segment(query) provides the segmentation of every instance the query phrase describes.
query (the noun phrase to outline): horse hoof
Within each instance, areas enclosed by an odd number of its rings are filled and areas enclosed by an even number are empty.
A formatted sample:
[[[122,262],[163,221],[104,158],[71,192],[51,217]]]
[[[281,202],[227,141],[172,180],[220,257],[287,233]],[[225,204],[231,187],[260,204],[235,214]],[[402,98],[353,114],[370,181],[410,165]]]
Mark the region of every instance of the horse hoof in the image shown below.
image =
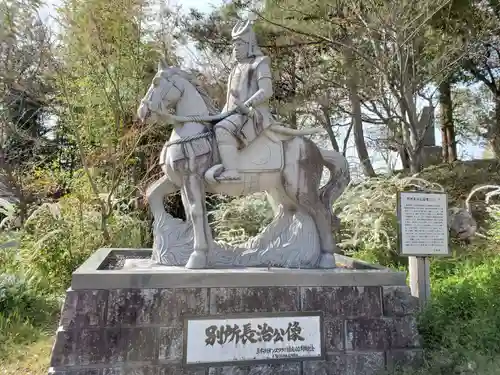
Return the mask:
[[[201,269],[206,268],[207,264],[207,256],[206,252],[202,251],[197,251],[195,250],[190,256],[190,257],[185,267],[185,268],[190,269]]]
[[[319,268],[324,269],[331,269],[336,268],[336,264],[334,255],[331,253],[322,253],[320,257],[319,266]]]

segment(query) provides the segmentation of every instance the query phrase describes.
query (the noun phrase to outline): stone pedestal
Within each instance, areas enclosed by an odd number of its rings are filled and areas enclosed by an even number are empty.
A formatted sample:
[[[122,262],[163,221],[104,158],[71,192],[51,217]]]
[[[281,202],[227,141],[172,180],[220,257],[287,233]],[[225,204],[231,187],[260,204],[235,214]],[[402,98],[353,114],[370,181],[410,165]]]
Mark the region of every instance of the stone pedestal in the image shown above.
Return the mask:
[[[72,288],[68,290],[52,354],[50,374],[67,375],[252,375],[260,374],[313,375],[370,375],[398,363],[410,363],[419,359],[421,355],[420,344],[414,315],[419,304],[411,296],[405,282],[407,274],[369,265],[346,257],[336,256],[339,268],[331,270],[246,269],[209,270],[186,270],[182,268],[153,266],[149,268],[109,269],[123,263],[124,258],[147,258],[152,250],[100,249],[73,276]],[[323,311],[326,360],[216,367],[183,368],[183,317],[204,315],[223,317],[227,314],[258,312],[293,312],[298,311]]]

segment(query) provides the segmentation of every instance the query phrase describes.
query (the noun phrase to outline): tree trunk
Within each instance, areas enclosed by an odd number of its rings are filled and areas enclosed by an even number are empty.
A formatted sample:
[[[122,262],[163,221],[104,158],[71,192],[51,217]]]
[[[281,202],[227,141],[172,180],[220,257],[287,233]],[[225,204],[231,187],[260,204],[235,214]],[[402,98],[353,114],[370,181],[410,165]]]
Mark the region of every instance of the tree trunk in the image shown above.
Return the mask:
[[[406,170],[410,170],[410,163],[408,153],[406,147],[402,146],[400,147],[399,148],[399,153],[402,165],[403,170],[408,171]]]
[[[413,153],[408,153],[409,159],[410,168],[410,172],[413,174],[418,173],[422,170],[422,163],[421,152],[417,152]]]
[[[353,116],[353,132],[357,153],[361,163],[364,174],[368,177],[375,177],[376,175],[371,162],[366,145],[364,138],[364,133],[363,128],[361,106],[360,100],[357,91],[357,86],[354,79],[354,82],[350,82],[349,86],[350,98],[352,108]],[[349,78],[349,81],[352,81],[352,78]]]
[[[419,138],[419,134],[410,129],[407,135],[407,139],[405,143],[407,147],[405,147],[407,154],[408,158],[408,162],[410,166],[410,172],[414,174],[420,172],[422,168],[423,160],[423,145],[420,138],[424,135],[422,134]]]
[[[296,61],[294,53],[292,51],[292,55],[291,70],[292,68],[291,76],[291,80],[292,90],[291,95],[289,99],[292,105],[290,106],[293,108],[290,117],[290,124],[289,126],[294,129],[297,129],[297,111],[295,107],[295,101],[297,93],[296,67]]]
[[[495,97],[495,120],[489,133],[489,142],[492,150],[496,158],[500,160],[500,93],[499,91]]]
[[[334,132],[332,128],[332,125],[329,111],[327,107],[323,105],[321,105],[321,111],[324,117],[324,122],[322,122],[323,126],[327,133],[329,137],[331,143],[334,150],[338,152],[339,150],[339,146]]]
[[[453,112],[451,92],[451,82],[447,79],[440,84],[439,89],[439,100],[441,112],[441,128],[442,142],[443,162],[450,163],[457,160],[457,153],[455,131],[453,120]]]
[[[353,132],[357,153],[362,166],[363,172],[367,177],[375,177],[376,175],[370,160],[364,137],[361,106],[361,102],[358,93],[358,84],[357,80],[358,74],[355,70],[353,54],[351,49],[347,47],[344,51],[345,66],[348,71],[348,82],[349,95],[353,119]]]

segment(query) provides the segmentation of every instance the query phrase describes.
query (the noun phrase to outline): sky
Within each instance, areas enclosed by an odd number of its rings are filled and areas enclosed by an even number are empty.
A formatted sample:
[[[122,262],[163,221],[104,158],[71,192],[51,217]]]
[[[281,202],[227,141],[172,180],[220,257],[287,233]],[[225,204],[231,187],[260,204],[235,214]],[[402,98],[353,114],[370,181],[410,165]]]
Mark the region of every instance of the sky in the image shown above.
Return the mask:
[[[194,8],[201,12],[209,12],[215,7],[224,3],[224,0],[167,0],[168,5],[181,5],[183,10],[187,11],[191,8]],[[484,149],[474,144],[458,145],[458,154],[460,159],[478,159],[483,157]],[[187,46],[181,47],[178,52],[187,62],[186,66],[192,66],[193,62],[192,56],[196,53],[196,49],[193,43],[188,43]],[[41,13],[43,19],[50,19],[54,14],[54,9],[59,4],[59,0],[46,0],[46,5]],[[372,150],[370,150],[370,155],[375,169],[379,171],[383,171],[387,169],[387,165],[381,156]],[[347,159],[354,164],[358,163],[357,155],[352,137],[348,145]],[[441,140],[440,129],[436,126],[435,133],[436,144],[440,146]],[[400,169],[401,165],[398,161],[394,166],[396,169]],[[392,156],[396,161],[396,153]],[[344,142],[341,139],[340,143]]]
[[[213,6],[216,6],[224,2],[221,0],[174,0],[170,1],[166,0],[168,4],[176,5],[180,5],[187,10],[191,8],[195,8],[202,12],[209,12]],[[45,5],[41,12],[42,19],[49,18],[53,15],[54,7],[57,7],[60,2],[59,0],[45,0]]]
[[[180,3],[183,7],[187,9],[191,8],[195,8],[203,12],[209,11],[211,10],[211,6],[216,6],[223,3],[222,1],[208,0],[181,0],[176,3]]]

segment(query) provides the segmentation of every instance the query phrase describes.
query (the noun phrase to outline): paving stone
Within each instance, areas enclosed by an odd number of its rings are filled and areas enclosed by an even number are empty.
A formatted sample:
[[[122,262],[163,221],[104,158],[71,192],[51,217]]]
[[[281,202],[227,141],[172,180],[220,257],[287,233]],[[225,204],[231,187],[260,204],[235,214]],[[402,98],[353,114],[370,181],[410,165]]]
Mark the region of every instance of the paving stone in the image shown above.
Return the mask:
[[[405,348],[416,348],[421,346],[421,341],[418,332],[417,320],[415,316],[406,316],[404,317],[394,318],[388,321],[389,334],[388,335],[390,339],[390,347],[394,349]]]
[[[57,331],[55,341],[52,351],[52,355],[51,359],[50,366],[54,367],[69,366],[75,365],[75,354],[74,354],[76,346],[75,337],[75,332],[71,331]]]
[[[199,368],[195,367],[191,368],[185,368],[181,366],[174,366],[170,365],[168,366],[161,366],[159,370],[159,375],[206,375],[206,369],[204,368]]]
[[[179,328],[169,328],[161,327],[159,334],[160,336],[159,340],[160,344],[159,353],[159,359],[162,361],[166,361],[181,362],[183,358],[183,343],[184,339],[183,334],[183,330]]]
[[[159,375],[159,366],[140,366],[142,367],[124,368],[118,368],[102,369],[102,375]]]
[[[384,352],[366,352],[362,353],[355,353],[339,354],[328,356],[326,360],[320,361],[305,361],[303,365],[303,375],[376,375],[383,371],[385,366],[385,357]]]
[[[347,318],[354,317],[377,317],[382,315],[381,287],[303,287],[301,292],[302,304],[302,311],[325,311],[325,318],[338,318],[343,317]]]
[[[328,319],[324,321],[325,332],[324,335],[326,351],[328,352],[341,351],[345,350],[345,327],[344,320],[338,319]]]
[[[78,370],[57,371],[49,371],[49,375],[102,375],[102,370],[98,369],[80,369]]]
[[[419,310],[419,304],[418,299],[412,296],[410,292],[410,288],[407,286],[385,286],[383,289],[383,308],[384,316],[394,317],[398,317],[416,314]]]
[[[133,329],[129,329],[127,340],[127,362],[139,361],[141,362],[158,360],[159,356],[159,328],[135,328]]]
[[[299,289],[295,287],[276,287],[272,288],[211,288],[210,295],[210,314],[254,312],[273,312],[300,311],[300,306]]]
[[[107,353],[109,348],[105,332],[99,329],[87,329],[79,332],[77,336],[77,343],[74,352],[76,359],[75,361],[76,365],[86,366],[96,364],[105,364],[108,358]]]
[[[102,334],[105,338],[106,348],[104,348],[106,354],[107,362],[111,364],[122,363],[126,361],[128,349],[128,339],[129,329],[123,328],[106,328],[108,329],[102,330]]]
[[[382,351],[388,349],[390,346],[390,339],[387,320],[382,319],[360,318],[352,320],[346,320],[346,349],[351,351],[354,350],[377,350]]]
[[[390,370],[403,368],[407,367],[416,368],[420,367],[424,361],[424,355],[423,350],[419,349],[414,349],[412,350],[392,350],[387,352],[387,366]]]
[[[301,375],[301,363],[289,362],[291,363],[277,364],[262,365],[246,366],[228,366],[222,367],[210,368],[209,375]]]
[[[208,313],[208,297],[206,288],[182,288],[180,289],[121,289],[111,291],[109,295],[107,320],[108,325],[115,326],[119,325],[138,326],[157,324],[168,326],[182,324],[182,316],[186,314],[195,315],[204,315]]]
[[[119,289],[115,290],[111,290],[109,294],[107,318],[107,324],[111,326],[138,326],[152,324],[157,318],[160,302],[161,293],[159,289]]]
[[[85,291],[70,291],[67,292],[61,315],[60,324],[65,330],[70,329],[78,329],[91,327],[104,326],[106,322],[106,312],[109,292],[106,290],[99,290],[95,291],[89,290]]]

